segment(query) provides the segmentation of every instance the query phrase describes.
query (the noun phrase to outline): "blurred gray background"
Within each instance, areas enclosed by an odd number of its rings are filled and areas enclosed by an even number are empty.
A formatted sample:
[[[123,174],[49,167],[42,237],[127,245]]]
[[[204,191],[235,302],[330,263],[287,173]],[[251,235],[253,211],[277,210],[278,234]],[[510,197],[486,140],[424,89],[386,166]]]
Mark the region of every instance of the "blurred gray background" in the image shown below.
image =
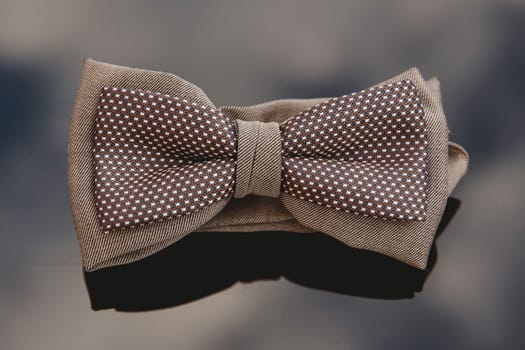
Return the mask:
[[[301,1],[297,0],[243,1],[39,1],[1,0],[0,5],[0,325],[0,348],[5,349],[366,349],[497,349],[525,348],[524,214],[525,210],[525,120],[524,116],[525,3],[511,0],[379,1]],[[438,242],[439,259],[422,292],[412,300],[390,301],[353,297],[305,288],[283,280],[238,284],[228,290],[188,304],[160,311],[136,313],[91,310],[83,279],[79,252],[68,204],[66,181],[66,147],[70,113],[84,57],[118,64],[173,72],[201,86],[217,105],[253,104],[276,98],[326,96],[348,93],[398,74],[411,66],[418,66],[426,77],[437,75],[442,83],[444,107],[455,140],[467,148],[471,157],[469,172],[453,193],[463,205]]]

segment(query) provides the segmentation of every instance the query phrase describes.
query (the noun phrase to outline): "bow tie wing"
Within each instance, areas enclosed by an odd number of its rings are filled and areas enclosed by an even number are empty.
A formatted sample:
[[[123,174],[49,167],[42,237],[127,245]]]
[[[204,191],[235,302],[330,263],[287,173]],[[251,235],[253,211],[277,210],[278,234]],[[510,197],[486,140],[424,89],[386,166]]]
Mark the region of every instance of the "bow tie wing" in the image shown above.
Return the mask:
[[[327,100],[287,120],[280,126],[283,142],[283,190],[291,196],[339,210],[377,217],[404,220],[424,220],[426,212],[427,163],[426,132],[423,109],[416,88],[409,79],[374,87],[355,93]]]
[[[101,225],[106,232],[112,229],[135,226],[188,213],[227,197],[233,191],[235,168],[236,144],[233,122],[218,111],[176,97],[144,91],[109,87],[105,87],[100,96],[96,121],[93,153],[94,157],[96,204]]]

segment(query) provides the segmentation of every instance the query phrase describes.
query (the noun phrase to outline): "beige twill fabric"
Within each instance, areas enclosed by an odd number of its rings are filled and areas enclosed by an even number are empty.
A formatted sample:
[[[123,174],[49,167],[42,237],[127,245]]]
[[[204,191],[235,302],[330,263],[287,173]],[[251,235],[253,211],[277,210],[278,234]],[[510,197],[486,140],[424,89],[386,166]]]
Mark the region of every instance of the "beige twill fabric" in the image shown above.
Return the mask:
[[[69,184],[72,210],[82,255],[84,268],[88,271],[138,260],[168,246],[192,231],[233,231],[282,230],[298,232],[311,232],[319,229],[319,222],[324,222],[322,230],[352,246],[377,251],[420,268],[425,267],[429,248],[448,195],[452,189],[448,177],[455,184],[466,170],[467,156],[459,147],[448,147],[448,132],[439,99],[437,80],[432,80],[427,84],[416,69],[412,69],[386,82],[410,79],[423,94],[422,100],[429,129],[429,197],[428,220],[406,225],[332,210],[302,201],[285,194],[281,195],[284,205],[278,199],[249,195],[243,198],[230,201],[229,197],[192,213],[158,223],[128,229],[124,232],[115,231],[104,233],[98,224],[95,200],[91,152],[97,104],[100,93],[104,86],[118,86],[123,88],[148,90],[181,97],[210,108],[215,108],[200,89],[172,74],[123,67],[87,60],[86,61],[73,112],[69,143]],[[280,122],[326,99],[281,100],[250,107],[225,107],[217,109],[233,118],[248,121]],[[317,216],[323,219],[316,223],[312,218]],[[453,157],[451,162],[448,155],[451,148]],[[330,210],[330,215],[326,216],[326,210]],[[305,215],[305,210],[313,215]]]
[[[275,122],[267,122],[236,120],[238,148],[234,198],[238,199],[250,194],[275,198],[279,197],[281,190],[281,138],[279,128],[279,124]]]

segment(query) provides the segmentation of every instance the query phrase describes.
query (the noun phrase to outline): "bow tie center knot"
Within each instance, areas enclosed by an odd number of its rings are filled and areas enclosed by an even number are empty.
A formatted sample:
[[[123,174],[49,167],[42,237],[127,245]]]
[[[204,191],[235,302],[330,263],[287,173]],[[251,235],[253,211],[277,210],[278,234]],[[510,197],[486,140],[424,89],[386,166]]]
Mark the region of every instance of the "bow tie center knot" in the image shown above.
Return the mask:
[[[275,122],[268,122],[236,120],[237,130],[237,156],[234,198],[241,198],[249,194],[276,198],[279,197],[281,186],[281,164],[282,160],[281,151],[281,139],[280,135],[279,124]]]

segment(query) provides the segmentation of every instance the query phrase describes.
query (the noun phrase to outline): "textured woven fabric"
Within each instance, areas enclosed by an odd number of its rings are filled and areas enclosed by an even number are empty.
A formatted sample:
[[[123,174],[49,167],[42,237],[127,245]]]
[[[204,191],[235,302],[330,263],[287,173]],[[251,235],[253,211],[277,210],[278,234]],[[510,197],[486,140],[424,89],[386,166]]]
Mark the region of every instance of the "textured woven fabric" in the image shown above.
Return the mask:
[[[438,81],[434,79],[425,82],[417,70],[412,69],[377,85],[377,89],[388,84],[413,84],[423,112],[423,118],[427,135],[426,139],[427,193],[426,221],[382,220],[369,216],[358,215],[300,198],[284,191],[276,198],[246,195],[242,198],[233,199],[231,194],[188,214],[146,225],[108,232],[101,227],[96,206],[95,176],[92,151],[95,147],[94,137],[101,91],[108,86],[131,90],[153,91],[161,95],[176,96],[201,106],[218,111],[231,120],[238,120],[280,123],[287,126],[287,122],[311,108],[330,99],[290,100],[280,100],[249,107],[215,107],[199,88],[172,74],[123,67],[87,60],[77,95],[70,131],[69,150],[69,184],[73,216],[82,254],[84,267],[88,271],[134,261],[151,254],[173,243],[192,231],[233,231],[284,230],[298,232],[322,231],[351,246],[379,252],[420,268],[425,267],[429,249],[448,196],[461,176],[465,173],[468,159],[464,149],[448,142],[448,130],[441,106]],[[267,162],[264,158],[247,162],[245,174],[260,174],[259,165]],[[252,187],[260,186],[256,183],[247,187],[247,193],[256,193]],[[276,143],[271,142],[267,145],[260,145],[262,149]]]
[[[272,122],[248,121],[236,120],[238,140],[237,141],[238,147],[237,164],[235,178],[235,190],[234,199],[242,198],[250,194],[278,198],[281,190],[281,164],[282,160],[281,139],[278,123]]]

